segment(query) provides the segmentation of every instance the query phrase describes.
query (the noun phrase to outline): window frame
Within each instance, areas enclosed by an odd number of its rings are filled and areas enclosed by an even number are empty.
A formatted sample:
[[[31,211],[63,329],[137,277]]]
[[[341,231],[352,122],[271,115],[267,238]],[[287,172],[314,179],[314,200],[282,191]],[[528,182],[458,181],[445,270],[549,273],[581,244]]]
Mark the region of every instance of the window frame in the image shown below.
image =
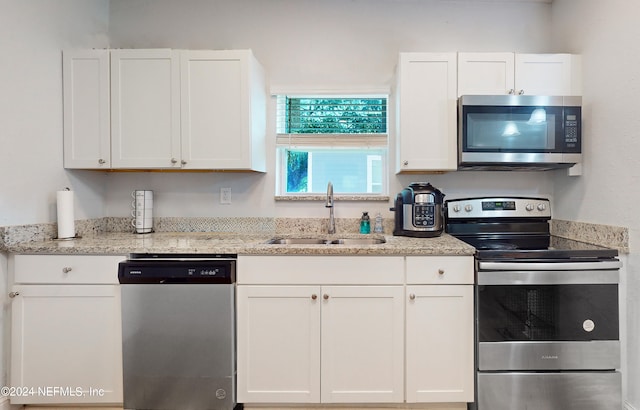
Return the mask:
[[[363,151],[370,149],[376,149],[370,155],[379,156],[381,163],[381,193],[366,192],[336,193],[335,196],[344,199],[360,200],[364,199],[379,200],[386,200],[390,197],[388,193],[389,185],[389,128],[390,94],[388,89],[383,91],[379,89],[374,92],[342,92],[338,91],[326,92],[311,91],[302,93],[298,92],[272,92],[272,96],[276,97],[276,109],[275,115],[276,127],[276,199],[307,199],[311,197],[324,198],[325,193],[314,192],[286,192],[287,186],[287,149],[309,150],[311,157],[313,157],[313,150],[344,150],[351,149]],[[386,98],[386,133],[350,133],[346,134],[336,133],[302,133],[290,134],[277,132],[279,130],[278,123],[279,109],[277,99],[281,96],[296,98],[340,99],[355,98]],[[367,173],[366,190],[370,192],[372,184],[369,172],[371,168],[371,160],[367,157]],[[313,178],[313,174],[308,177]]]

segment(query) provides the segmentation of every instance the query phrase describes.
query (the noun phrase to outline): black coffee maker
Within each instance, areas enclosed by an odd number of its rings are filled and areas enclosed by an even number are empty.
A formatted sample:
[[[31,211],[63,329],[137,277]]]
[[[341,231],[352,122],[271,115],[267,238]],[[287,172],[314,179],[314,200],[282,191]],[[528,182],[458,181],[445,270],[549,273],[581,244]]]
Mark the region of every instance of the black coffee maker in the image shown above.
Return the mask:
[[[433,187],[430,183],[418,182],[414,182],[397,194],[394,206],[391,210],[395,212],[395,224],[393,235],[398,236],[423,237],[435,237],[441,235],[444,227],[443,200],[445,195],[439,190]]]

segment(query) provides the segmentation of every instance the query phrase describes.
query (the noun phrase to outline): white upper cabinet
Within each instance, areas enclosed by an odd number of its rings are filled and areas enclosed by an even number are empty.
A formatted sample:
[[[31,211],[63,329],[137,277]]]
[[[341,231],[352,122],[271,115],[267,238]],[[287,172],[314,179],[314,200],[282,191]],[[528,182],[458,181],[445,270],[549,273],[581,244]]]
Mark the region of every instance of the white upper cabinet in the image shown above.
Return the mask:
[[[65,136],[65,168],[108,169],[241,170],[265,171],[266,89],[264,72],[250,50],[208,51],[157,49],[120,49],[92,51],[64,52]]]
[[[177,52],[166,49],[140,50],[111,50],[112,168],[180,168],[180,84],[179,61]]]
[[[181,134],[182,164],[185,169],[249,169],[265,171],[265,148],[264,143],[266,120],[266,99],[263,69],[248,49],[239,51],[181,51]]]
[[[458,53],[458,95],[489,95],[512,94],[539,95],[581,95],[581,59],[580,55],[564,54],[516,54],[508,52],[501,53]]]
[[[516,74],[515,83],[515,88],[517,92],[529,95],[555,95],[570,96],[582,94],[581,79],[581,56],[568,54],[515,54],[515,70]]]
[[[63,52],[63,77],[64,93],[63,97],[64,111],[64,167],[69,168],[101,168],[108,169],[111,165],[110,140],[109,73],[109,50],[76,50]]]
[[[457,126],[456,122],[457,74],[456,53],[401,53],[397,73],[396,101],[398,105],[396,123],[397,157],[396,172],[431,171],[448,171],[457,169]]]
[[[515,76],[514,66],[515,62],[514,53],[458,53],[458,95],[491,95],[508,94],[514,90]]]

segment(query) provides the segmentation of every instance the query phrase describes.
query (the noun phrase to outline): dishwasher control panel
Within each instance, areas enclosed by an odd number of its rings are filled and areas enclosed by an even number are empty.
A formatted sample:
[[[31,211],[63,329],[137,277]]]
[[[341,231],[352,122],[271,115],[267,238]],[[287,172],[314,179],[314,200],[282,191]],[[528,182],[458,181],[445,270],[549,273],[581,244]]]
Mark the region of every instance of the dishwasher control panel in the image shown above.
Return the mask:
[[[235,255],[223,255],[226,257],[213,258],[202,255],[186,255],[134,254],[127,260],[120,263],[118,270],[118,279],[121,284],[222,284],[235,283],[236,275],[236,260]]]

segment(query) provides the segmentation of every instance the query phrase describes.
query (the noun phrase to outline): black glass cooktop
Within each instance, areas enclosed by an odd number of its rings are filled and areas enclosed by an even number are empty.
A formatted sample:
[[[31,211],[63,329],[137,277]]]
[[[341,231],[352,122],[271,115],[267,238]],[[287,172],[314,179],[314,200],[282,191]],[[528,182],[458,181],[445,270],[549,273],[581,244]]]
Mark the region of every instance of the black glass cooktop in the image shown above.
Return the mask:
[[[609,259],[619,256],[617,250],[560,237],[543,235],[534,235],[526,237],[498,237],[490,236],[462,237],[457,237],[478,249],[475,257],[480,260],[506,260],[521,259],[546,261],[553,260],[582,260],[587,261]]]

